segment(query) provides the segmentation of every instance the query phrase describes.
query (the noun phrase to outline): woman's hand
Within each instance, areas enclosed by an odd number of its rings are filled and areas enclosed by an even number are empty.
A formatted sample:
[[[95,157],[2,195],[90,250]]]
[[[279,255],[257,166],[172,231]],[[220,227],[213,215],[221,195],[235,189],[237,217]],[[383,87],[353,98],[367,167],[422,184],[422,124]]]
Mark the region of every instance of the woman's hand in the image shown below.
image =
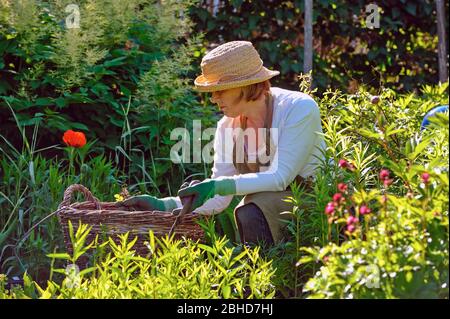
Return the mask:
[[[193,203],[191,209],[193,210],[201,206],[207,200],[217,195],[221,195],[223,196],[228,195],[235,194],[236,188],[235,183],[233,179],[223,179],[219,180],[215,179],[207,179],[203,181],[195,184],[180,188],[178,195],[181,199],[192,196],[194,197]]]
[[[117,203],[118,205],[122,205],[126,207],[130,207],[134,208],[138,210],[143,210],[147,211],[148,210],[170,211],[177,207],[176,202],[172,198],[167,198],[159,199],[153,196],[149,195],[138,195],[129,198],[123,201]]]
[[[190,182],[185,182],[180,186],[180,190],[186,188],[190,186],[192,186],[201,182],[200,180],[193,180]],[[176,208],[171,212],[175,215],[177,215],[181,212],[182,208],[182,207],[178,208]],[[179,197],[181,202],[183,206],[186,205],[186,200],[187,202],[188,197]],[[196,208],[192,208],[191,206],[191,210],[193,210]]]

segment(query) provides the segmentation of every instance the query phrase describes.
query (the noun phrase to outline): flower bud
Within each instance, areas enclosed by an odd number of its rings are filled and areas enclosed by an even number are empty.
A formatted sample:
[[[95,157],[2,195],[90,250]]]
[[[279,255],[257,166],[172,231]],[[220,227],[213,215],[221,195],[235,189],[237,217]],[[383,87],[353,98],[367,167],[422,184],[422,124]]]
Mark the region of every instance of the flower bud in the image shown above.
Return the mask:
[[[329,202],[326,207],[325,210],[325,214],[329,215],[334,214],[335,208],[333,203],[331,202]]]
[[[365,205],[363,205],[359,208],[361,209],[359,210],[361,215],[366,215],[370,213],[371,212],[370,208]]]
[[[424,184],[428,184],[429,182],[430,174],[428,172],[424,172],[423,174],[422,172],[421,178]]]
[[[378,96],[372,96],[370,101],[371,101],[372,104],[378,104],[380,100],[380,97]]]

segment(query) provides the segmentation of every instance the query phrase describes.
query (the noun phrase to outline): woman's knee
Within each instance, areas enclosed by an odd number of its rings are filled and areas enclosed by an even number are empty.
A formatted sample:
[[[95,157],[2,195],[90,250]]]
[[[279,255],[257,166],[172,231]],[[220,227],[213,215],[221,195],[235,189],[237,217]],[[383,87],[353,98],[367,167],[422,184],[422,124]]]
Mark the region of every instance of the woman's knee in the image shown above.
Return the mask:
[[[255,221],[259,216],[257,215],[262,214],[262,213],[258,206],[252,203],[250,203],[242,206],[236,209],[235,214],[236,219],[243,227],[248,226],[255,222]]]
[[[248,242],[257,243],[257,241],[264,241],[267,243],[272,243],[273,241],[270,229],[262,211],[258,206],[252,203],[249,203],[237,208],[235,212],[235,216],[240,236],[242,242]]]

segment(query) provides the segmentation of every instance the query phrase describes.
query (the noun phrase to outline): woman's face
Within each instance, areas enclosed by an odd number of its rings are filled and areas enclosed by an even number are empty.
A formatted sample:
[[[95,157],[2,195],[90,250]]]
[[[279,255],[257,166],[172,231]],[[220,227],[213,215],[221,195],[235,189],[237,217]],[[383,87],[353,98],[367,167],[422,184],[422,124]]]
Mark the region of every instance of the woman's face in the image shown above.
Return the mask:
[[[241,88],[234,88],[232,89],[225,90],[213,92],[212,91],[212,95],[210,99],[211,102],[217,104],[220,110],[228,117],[237,117],[243,114],[248,108],[247,103],[244,98],[239,101],[240,96],[241,92]]]

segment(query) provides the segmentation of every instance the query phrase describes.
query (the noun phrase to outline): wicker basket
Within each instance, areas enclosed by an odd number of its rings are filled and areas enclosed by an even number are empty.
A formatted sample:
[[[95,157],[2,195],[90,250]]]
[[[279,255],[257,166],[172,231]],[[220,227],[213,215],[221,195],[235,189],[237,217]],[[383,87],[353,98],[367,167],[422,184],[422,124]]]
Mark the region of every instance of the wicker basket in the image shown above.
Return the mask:
[[[75,184],[68,187],[64,193],[64,197],[56,212],[61,226],[63,230],[65,243],[69,253],[73,253],[69,233],[68,221],[71,221],[75,232],[78,226],[79,221],[92,227],[86,242],[89,243],[98,234],[100,239],[105,235],[117,240],[117,235],[129,232],[132,240],[136,235],[138,238],[133,248],[139,255],[145,255],[149,253],[149,250],[145,243],[148,239],[149,231],[152,230],[157,238],[173,232],[175,238],[187,237],[194,240],[198,240],[204,238],[204,233],[200,226],[196,222],[198,215],[190,213],[187,209],[183,208],[182,212],[177,216],[170,212],[154,211],[131,211],[126,207],[120,206],[116,203],[112,202],[101,202],[91,194],[87,188],[79,184]],[[70,203],[74,192],[80,192],[84,194],[86,201],[78,203]]]

